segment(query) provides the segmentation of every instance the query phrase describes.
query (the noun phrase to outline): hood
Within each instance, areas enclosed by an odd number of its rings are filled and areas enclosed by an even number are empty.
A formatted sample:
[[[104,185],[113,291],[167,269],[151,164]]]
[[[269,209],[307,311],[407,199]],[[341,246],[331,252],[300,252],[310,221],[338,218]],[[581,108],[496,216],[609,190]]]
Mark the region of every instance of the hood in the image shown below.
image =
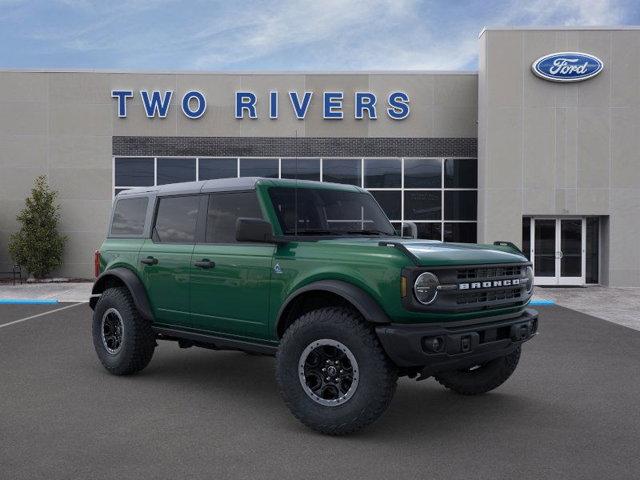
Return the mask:
[[[359,245],[376,246],[381,242],[391,242],[402,245],[415,259],[419,266],[435,266],[516,263],[528,262],[525,256],[514,251],[508,247],[489,245],[458,243],[449,243],[436,241],[409,239],[404,239],[397,237],[366,237],[362,238],[342,238],[322,241],[354,246]]]
[[[490,245],[467,244],[461,243],[449,243],[422,241],[416,240],[404,240],[400,242],[407,248],[407,250],[416,257],[420,266],[453,265],[484,264],[519,263],[528,261],[525,257],[521,254],[515,252],[509,248]]]

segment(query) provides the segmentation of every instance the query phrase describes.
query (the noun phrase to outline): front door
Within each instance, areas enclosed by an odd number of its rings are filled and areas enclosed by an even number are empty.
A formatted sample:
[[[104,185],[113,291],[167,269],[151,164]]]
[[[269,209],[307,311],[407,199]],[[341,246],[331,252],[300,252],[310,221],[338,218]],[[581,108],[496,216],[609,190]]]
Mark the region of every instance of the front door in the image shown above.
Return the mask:
[[[585,285],[585,277],[586,222],[584,218],[532,218],[531,223],[531,256],[534,267],[535,285]]]
[[[191,279],[191,307],[193,328],[210,332],[264,338],[267,334],[269,313],[269,298],[272,268],[275,245],[260,243],[238,243],[235,238],[237,217],[263,218],[255,191],[247,192],[228,192],[211,194],[208,203],[204,242],[196,244],[192,256]]]

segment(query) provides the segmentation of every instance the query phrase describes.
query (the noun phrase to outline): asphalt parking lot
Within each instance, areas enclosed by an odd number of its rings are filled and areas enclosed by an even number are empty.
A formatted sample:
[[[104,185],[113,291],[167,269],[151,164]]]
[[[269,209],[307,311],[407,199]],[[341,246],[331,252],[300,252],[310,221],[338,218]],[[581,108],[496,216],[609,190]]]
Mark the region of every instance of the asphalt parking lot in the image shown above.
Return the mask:
[[[234,352],[217,352],[195,348],[182,350],[172,343],[161,343],[149,367],[136,377],[113,377],[102,368],[94,354],[90,336],[90,310],[86,303],[12,324],[21,319],[70,305],[0,306],[0,479],[243,478],[270,479],[334,478],[347,479],[407,478],[540,479],[636,479],[640,477],[640,332],[559,307],[541,307],[540,335],[525,346],[519,368],[511,379],[499,389],[482,397],[461,397],[445,390],[430,379],[422,382],[402,379],[391,407],[377,423],[360,434],[343,438],[324,437],[305,428],[291,416],[276,392],[273,359]]]

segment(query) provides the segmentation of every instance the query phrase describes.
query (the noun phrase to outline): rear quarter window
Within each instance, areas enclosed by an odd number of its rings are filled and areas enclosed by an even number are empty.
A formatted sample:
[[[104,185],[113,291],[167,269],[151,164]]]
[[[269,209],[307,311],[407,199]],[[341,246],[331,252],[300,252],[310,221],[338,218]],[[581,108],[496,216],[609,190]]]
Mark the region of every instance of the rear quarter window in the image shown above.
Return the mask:
[[[148,197],[131,198],[119,199],[116,203],[114,210],[110,233],[111,236],[139,236],[143,234],[148,203]]]

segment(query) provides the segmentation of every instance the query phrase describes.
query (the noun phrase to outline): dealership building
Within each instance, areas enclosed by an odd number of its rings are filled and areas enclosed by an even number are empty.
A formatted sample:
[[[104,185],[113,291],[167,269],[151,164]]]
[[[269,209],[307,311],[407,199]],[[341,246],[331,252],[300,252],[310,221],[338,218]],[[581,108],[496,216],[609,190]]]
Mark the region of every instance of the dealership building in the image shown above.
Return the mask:
[[[415,222],[419,238],[461,242],[510,241],[521,247],[534,263],[536,282],[542,285],[582,285],[586,284],[640,287],[640,28],[487,28],[479,36],[479,71],[380,72],[204,73],[198,72],[0,71],[0,271],[12,270],[6,243],[18,226],[15,218],[38,175],[46,174],[50,183],[59,193],[62,232],[68,236],[64,265],[55,275],[89,279],[93,272],[92,255],[103,240],[113,198],[122,189],[204,179],[244,176],[295,178],[356,184],[372,192],[394,224]]]

